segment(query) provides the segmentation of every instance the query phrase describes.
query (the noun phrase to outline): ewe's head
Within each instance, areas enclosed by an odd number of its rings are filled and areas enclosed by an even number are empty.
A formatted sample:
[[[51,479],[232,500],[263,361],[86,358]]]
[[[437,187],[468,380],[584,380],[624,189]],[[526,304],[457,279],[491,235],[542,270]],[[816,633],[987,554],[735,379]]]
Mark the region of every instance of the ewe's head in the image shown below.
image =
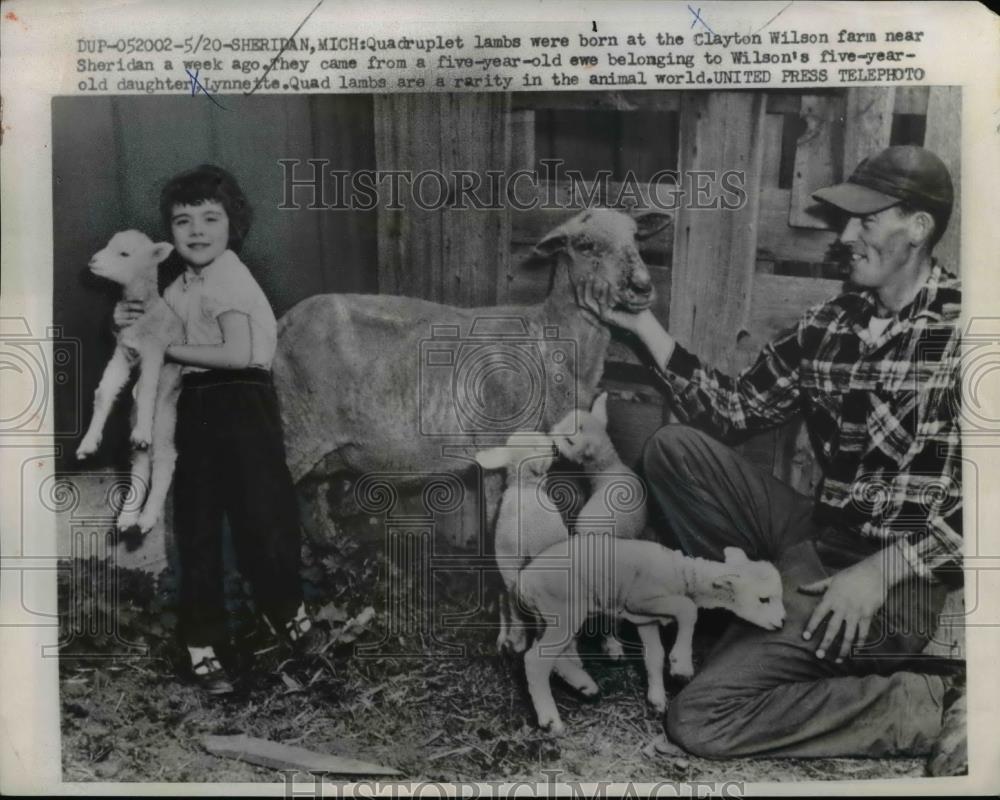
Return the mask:
[[[104,249],[95,254],[89,262],[89,269],[95,275],[124,285],[145,274],[156,281],[156,267],[174,250],[170,243],[154,243],[140,231],[128,230],[115,234]]]
[[[726,571],[712,579],[712,591],[717,596],[720,606],[728,609],[744,619],[767,630],[779,630],[785,621],[782,586],[780,576],[773,564],[765,561],[750,561],[742,549],[727,546],[724,550]]]
[[[625,311],[636,313],[650,307],[656,293],[649,272],[641,258],[636,243],[654,235],[672,222],[672,216],[661,212],[645,212],[632,217],[625,213],[609,209],[596,208],[586,210],[576,215],[545,236],[535,247],[535,258],[556,258],[568,263],[570,279],[575,286],[583,277],[593,274],[609,283],[617,293],[616,307]]]
[[[581,465],[586,469],[598,466],[617,457],[607,432],[607,393],[601,393],[595,400],[590,411],[579,409],[572,410],[552,428],[551,436],[560,455],[572,462]]]
[[[510,436],[505,445],[478,451],[475,456],[478,463],[485,469],[507,469],[510,476],[533,477],[543,477],[551,467],[558,453],[550,436],[540,433],[515,433]]]

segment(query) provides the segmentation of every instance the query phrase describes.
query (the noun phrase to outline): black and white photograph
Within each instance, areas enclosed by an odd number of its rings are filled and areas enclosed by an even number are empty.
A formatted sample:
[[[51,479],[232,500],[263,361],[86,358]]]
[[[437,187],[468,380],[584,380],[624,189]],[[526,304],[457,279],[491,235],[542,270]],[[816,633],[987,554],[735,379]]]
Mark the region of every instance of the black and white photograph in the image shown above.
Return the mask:
[[[958,89],[933,87],[764,92],[383,95],[286,97],[66,97],[53,100],[54,322],[80,344],[82,397],[56,394],[56,411],[84,434],[62,452],[61,472],[76,488],[62,513],[78,562],[60,585],[63,774],[72,780],[269,781],[308,767],[427,780],[617,780],[882,778],[964,768],[964,663],[956,634],[937,625],[944,603],[961,604],[961,500],[956,397],[960,262]]]
[[[364,793],[724,795],[775,790],[980,793],[997,777],[987,720],[1000,709],[993,685],[999,497],[989,489],[997,450],[998,315],[991,316],[994,144],[987,14],[975,4],[905,4],[641,3],[573,7],[457,9],[450,23],[442,5],[310,1],[239,20],[235,7],[154,11],[146,2],[60,18],[4,3],[3,48],[24,68],[0,109],[4,251],[0,338],[3,558],[0,564],[0,755],[5,791],[276,794],[287,797]]]

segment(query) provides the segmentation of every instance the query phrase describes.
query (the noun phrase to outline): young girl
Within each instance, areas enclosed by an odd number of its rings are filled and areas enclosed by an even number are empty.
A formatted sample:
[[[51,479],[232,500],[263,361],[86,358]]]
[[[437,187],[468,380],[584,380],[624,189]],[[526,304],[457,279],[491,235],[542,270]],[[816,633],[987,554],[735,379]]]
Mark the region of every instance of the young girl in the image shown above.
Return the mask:
[[[180,557],[180,623],[196,682],[211,694],[225,694],[234,689],[214,650],[227,639],[224,612],[222,524],[224,513],[229,521],[240,571],[250,584],[257,607],[300,655],[317,651],[326,641],[321,627],[312,625],[304,610],[300,580],[300,525],[292,481],[286,465],[281,424],[270,368],[276,345],[276,320],[265,295],[237,254],[250,226],[251,208],[233,176],[217,166],[203,165],[173,177],[161,192],[160,211],[185,270],[165,290],[163,297],[184,322],[187,344],[170,346],[166,357],[184,365],[176,428],[178,456],[174,480],[174,530]],[[136,308],[124,303],[116,307],[115,320],[120,326],[135,320]]]

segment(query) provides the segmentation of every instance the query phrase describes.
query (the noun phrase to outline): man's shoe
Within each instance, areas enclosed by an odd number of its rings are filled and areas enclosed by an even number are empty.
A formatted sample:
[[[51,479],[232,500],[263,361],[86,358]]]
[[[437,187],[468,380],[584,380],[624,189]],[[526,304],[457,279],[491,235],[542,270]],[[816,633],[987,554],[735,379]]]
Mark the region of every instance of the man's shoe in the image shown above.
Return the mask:
[[[303,630],[303,618],[294,618],[285,624],[285,635],[295,657],[304,658],[311,658],[322,654],[332,642],[332,637],[327,625],[312,620],[308,620],[310,624],[307,630]]]
[[[932,777],[962,775],[968,774],[966,677],[964,673],[946,682],[946,690],[943,701],[942,729],[933,747],[926,766],[927,774]]]
[[[234,688],[219,660],[214,657],[206,657],[192,667],[195,684],[209,695],[218,696],[229,694],[233,692]]]

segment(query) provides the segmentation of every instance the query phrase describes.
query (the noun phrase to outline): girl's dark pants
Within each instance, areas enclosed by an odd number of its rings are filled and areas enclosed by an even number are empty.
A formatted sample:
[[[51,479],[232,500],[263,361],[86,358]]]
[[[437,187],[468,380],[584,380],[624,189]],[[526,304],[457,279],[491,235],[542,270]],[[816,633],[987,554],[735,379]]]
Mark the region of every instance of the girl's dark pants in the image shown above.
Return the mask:
[[[174,528],[180,556],[180,620],[182,637],[188,646],[218,645],[226,641],[223,557],[223,514],[227,516],[240,572],[250,584],[256,607],[278,627],[291,619],[302,600],[300,577],[300,528],[296,495],[286,464],[281,423],[270,372],[251,368],[243,370],[215,370],[185,374],[178,406],[176,438],[178,456],[174,484],[175,511]]]
[[[787,618],[782,630],[770,633],[736,618],[729,625],[690,684],[672,700],[665,723],[669,737],[692,753],[709,757],[734,757],[754,754],[803,757],[925,755],[940,731],[944,679],[924,671],[933,666],[920,655],[935,630],[947,587],[910,579],[893,589],[872,628],[865,648],[839,665],[833,662],[840,648],[840,637],[822,661],[815,652],[825,630],[823,625],[809,642],[801,634],[819,598],[797,592],[798,586],[824,578],[865,558],[882,546],[816,522],[813,501],[764,472],[707,435],[683,425],[667,425],[650,438],[642,457],[646,480],[676,547],[691,555],[723,560],[723,547],[740,546],[751,559],[773,560],[782,574]]]

